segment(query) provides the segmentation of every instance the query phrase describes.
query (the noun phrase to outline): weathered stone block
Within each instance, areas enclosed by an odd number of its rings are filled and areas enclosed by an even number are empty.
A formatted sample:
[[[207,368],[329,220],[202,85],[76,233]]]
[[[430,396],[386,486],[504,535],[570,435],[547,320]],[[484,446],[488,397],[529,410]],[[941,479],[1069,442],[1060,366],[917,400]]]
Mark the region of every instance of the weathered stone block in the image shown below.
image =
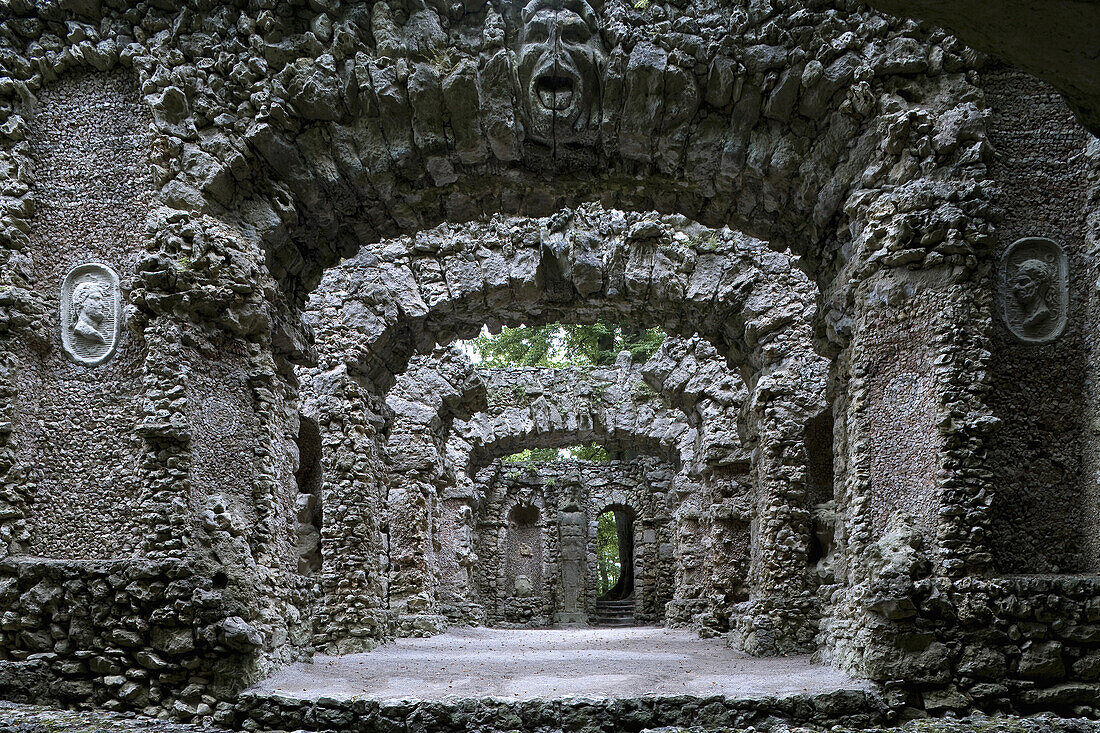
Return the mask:
[[[1038,680],[1052,680],[1064,677],[1066,672],[1062,656],[1063,646],[1060,642],[1050,641],[1048,642],[1033,642],[1024,649],[1018,667],[1018,672],[1021,677]]]

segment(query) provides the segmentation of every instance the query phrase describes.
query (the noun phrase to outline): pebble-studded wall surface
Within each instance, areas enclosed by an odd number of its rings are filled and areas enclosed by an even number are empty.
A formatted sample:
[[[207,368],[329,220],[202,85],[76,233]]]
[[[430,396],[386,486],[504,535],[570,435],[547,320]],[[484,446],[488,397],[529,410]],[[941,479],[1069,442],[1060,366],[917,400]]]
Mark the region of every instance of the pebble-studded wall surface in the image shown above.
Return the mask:
[[[26,459],[25,495],[28,501],[29,552],[40,556],[77,559],[111,559],[135,555],[146,542],[149,491],[141,472],[142,441],[135,428],[144,344],[121,327],[106,336],[117,341],[114,359],[93,368],[74,362],[62,347],[61,336],[72,326],[61,321],[61,282],[72,268],[92,261],[112,267],[128,288],[143,244],[141,235],[153,194],[150,161],[149,113],[131,76],[117,73],[108,75],[84,74],[69,78],[45,91],[37,106],[30,142],[37,180],[37,212],[26,262],[50,331],[25,340],[17,347],[21,364],[14,430]],[[121,290],[108,297],[121,298]]]
[[[1005,259],[1012,244],[1025,237],[1047,237],[1059,243],[1065,254],[1069,276],[1067,323],[1061,336],[1047,344],[1024,341],[1011,332],[1004,317],[1005,299],[1014,297],[1003,289],[995,306],[994,406],[1003,426],[993,445],[998,485],[992,529],[997,567],[1004,572],[1094,572],[1100,568],[1100,553],[1089,529],[1098,521],[1095,482],[1096,439],[1090,434],[1087,353],[1095,339],[1090,314],[1090,291],[1096,289],[1095,266],[1085,239],[1085,205],[1088,167],[1083,153],[1088,135],[1077,125],[1064,101],[1049,88],[1010,69],[996,68],[987,73],[988,93],[995,110],[990,136],[999,153],[994,167],[1005,181],[1002,202],[1004,217],[998,228],[999,279],[1013,276]],[[1026,105],[1028,125],[1018,124]]]

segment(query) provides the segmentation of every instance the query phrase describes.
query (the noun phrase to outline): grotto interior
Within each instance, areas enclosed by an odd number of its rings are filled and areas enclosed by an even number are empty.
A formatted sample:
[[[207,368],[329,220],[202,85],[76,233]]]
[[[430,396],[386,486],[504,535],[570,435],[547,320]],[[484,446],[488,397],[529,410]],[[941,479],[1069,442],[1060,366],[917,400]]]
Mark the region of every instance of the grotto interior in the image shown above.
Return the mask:
[[[1052,713],[1100,718],[1100,351],[1100,149],[1086,87],[1060,91],[931,23],[891,16],[853,0],[381,0],[364,4],[334,0],[18,0],[0,5],[0,700],[111,711],[246,731],[529,731],[729,729],[767,723],[868,728],[929,716]],[[599,360],[485,360],[485,345],[514,332],[589,333],[655,334],[644,348],[601,343]],[[1058,84],[1066,64],[1024,66]]]

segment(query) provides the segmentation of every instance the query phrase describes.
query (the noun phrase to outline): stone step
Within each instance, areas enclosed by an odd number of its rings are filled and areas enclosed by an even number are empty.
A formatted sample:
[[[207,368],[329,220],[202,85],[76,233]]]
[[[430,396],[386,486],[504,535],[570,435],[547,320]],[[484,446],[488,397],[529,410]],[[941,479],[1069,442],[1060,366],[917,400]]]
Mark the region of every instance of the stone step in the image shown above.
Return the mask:
[[[634,600],[604,601],[600,600],[596,601],[594,611],[590,617],[590,621],[593,625],[607,627],[630,627],[635,625],[634,612]]]
[[[778,728],[776,720],[791,726],[811,725],[822,729],[835,724],[859,730],[886,725],[885,713],[889,708],[877,693],[856,689],[829,692],[757,695],[737,697],[663,694],[628,699],[633,704],[624,704],[623,696],[561,697],[550,696],[528,700],[513,700],[496,697],[424,699],[321,698],[271,692],[247,691],[241,694],[226,718],[225,727],[239,731],[250,720],[249,729],[317,730],[324,729],[351,730],[353,725],[363,730],[422,726],[425,719],[434,721],[432,733],[466,733],[471,730],[532,733],[549,729],[547,719],[555,719],[554,729],[561,729],[565,720],[577,728],[629,731],[681,727],[699,731],[699,710],[707,706],[707,729],[743,730],[750,725],[760,728]],[[340,727],[331,719],[353,721]]]
[[[633,618],[625,619],[601,619],[597,618],[590,620],[593,626],[612,628],[616,628],[623,627],[623,628],[632,627],[635,625]]]

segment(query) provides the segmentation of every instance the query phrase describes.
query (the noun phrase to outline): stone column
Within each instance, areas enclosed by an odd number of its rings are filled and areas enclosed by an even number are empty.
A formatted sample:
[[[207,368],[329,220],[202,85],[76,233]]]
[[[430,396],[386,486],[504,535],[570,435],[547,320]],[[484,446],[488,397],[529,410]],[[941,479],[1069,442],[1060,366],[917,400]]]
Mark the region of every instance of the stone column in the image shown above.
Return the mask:
[[[948,647],[926,630],[935,627],[921,621],[920,585],[948,592],[952,577],[981,574],[987,569],[989,508],[993,490],[985,460],[985,439],[997,425],[987,402],[991,302],[988,264],[983,261],[989,243],[988,208],[975,188],[972,199],[950,207],[871,222],[864,231],[896,234],[861,244],[878,252],[879,268],[870,268],[826,301],[841,304],[826,313],[831,339],[842,345],[835,366],[838,501],[837,545],[842,549],[835,573],[845,592],[834,595],[821,634],[829,657],[842,668],[877,680],[946,679],[950,674]],[[937,213],[966,209],[973,215],[950,224],[936,221]],[[951,256],[927,251],[916,243],[928,241],[941,245]],[[908,229],[919,214],[923,235]],[[879,205],[879,216],[893,209]]]
[[[565,626],[587,626],[587,615],[584,602],[585,592],[587,521],[585,514],[574,505],[569,505],[559,513],[561,584],[562,603],[555,620],[557,624]]]
[[[478,500],[468,479],[464,479],[466,485],[444,487],[440,503],[441,507],[438,560],[440,585],[437,594],[440,610],[449,620],[462,624],[482,626],[485,622],[485,611],[479,600],[474,581],[474,571],[481,561],[476,551],[476,533],[475,520],[478,504]]]
[[[323,519],[321,530],[321,591],[316,627],[316,647],[330,653],[350,653],[366,650],[393,636],[394,622],[386,606],[387,574],[383,522],[386,471],[380,450],[383,423],[380,400],[342,365],[327,371],[316,371],[303,380],[302,412],[316,422],[321,436],[322,499]]]
[[[436,561],[436,518],[440,508],[435,482],[413,465],[418,451],[412,450],[402,455],[390,457],[393,461],[387,497],[386,513],[389,532],[390,559],[388,596],[390,609],[397,614],[398,634],[402,636],[421,636],[440,633],[446,629],[447,619],[438,612],[437,591],[440,578]]]
[[[811,520],[806,494],[807,464],[804,436],[807,413],[805,402],[798,397],[808,376],[786,369],[762,377],[750,391],[749,405],[755,443],[752,458],[752,475],[755,488],[757,513],[753,526],[753,556],[750,573],[751,600],[736,609],[731,643],[749,653],[765,655],[813,651],[819,613],[808,583],[808,554]]]

